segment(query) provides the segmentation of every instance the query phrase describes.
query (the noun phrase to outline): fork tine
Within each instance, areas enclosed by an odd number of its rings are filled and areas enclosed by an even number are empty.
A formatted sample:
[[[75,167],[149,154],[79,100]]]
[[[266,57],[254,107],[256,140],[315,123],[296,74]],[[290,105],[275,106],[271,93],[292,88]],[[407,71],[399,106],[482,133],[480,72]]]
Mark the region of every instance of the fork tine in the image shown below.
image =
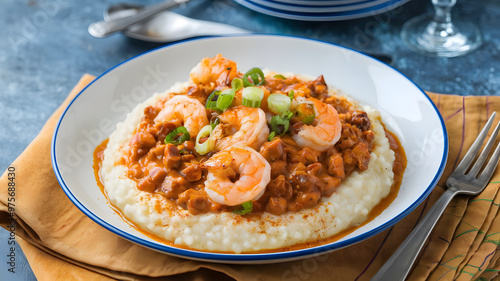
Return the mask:
[[[496,126],[486,145],[477,160],[472,168],[469,173],[472,177],[476,177],[487,158],[493,146],[497,136],[500,129],[500,121]]]
[[[465,174],[466,171],[478,153],[481,146],[484,141],[491,126],[493,122],[496,112],[493,112],[489,119],[472,145],[469,149],[464,157],[458,166],[453,173],[454,174]]]
[[[500,142],[496,147],[494,152],[488,163],[478,179],[484,184],[488,184],[487,183],[491,178],[498,164],[498,163],[500,156]]]

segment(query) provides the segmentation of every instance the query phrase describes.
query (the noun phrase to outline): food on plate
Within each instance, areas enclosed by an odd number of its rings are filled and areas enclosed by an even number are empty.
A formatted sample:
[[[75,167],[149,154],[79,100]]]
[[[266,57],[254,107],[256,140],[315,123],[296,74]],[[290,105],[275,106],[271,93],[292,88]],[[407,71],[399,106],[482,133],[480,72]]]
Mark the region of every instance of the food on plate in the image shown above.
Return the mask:
[[[253,68],[244,73],[239,71],[235,62],[218,55],[212,58],[205,58],[191,70],[189,82],[178,83],[164,93],[154,95],[133,109],[110,136],[104,150],[95,151],[99,157],[99,177],[109,200],[124,216],[142,230],[174,245],[198,250],[234,253],[246,253],[275,250],[322,241],[361,224],[396,192],[405,168],[404,151],[392,135],[385,130],[378,112],[369,106],[362,106],[352,99],[338,94],[326,84],[322,75],[315,79],[291,73],[279,73]]]

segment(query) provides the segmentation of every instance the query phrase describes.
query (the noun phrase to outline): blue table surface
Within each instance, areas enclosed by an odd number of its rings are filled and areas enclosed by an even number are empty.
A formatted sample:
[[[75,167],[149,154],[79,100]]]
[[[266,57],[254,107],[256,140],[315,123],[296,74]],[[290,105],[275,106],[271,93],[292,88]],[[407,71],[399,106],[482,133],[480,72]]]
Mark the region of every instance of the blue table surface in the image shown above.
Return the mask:
[[[137,41],[118,34],[105,39],[95,39],[87,33],[89,23],[101,19],[103,11],[110,5],[121,0],[83,1],[55,0],[1,0],[0,6],[0,94],[0,170],[4,171],[36,136],[50,115],[59,105],[84,73],[98,75],[122,61],[162,45],[160,44]],[[396,9],[379,15],[355,20],[331,22],[305,22],[276,18],[254,12],[230,0],[194,0],[173,10],[179,13],[194,18],[222,22],[249,29],[259,33],[293,35],[317,39],[342,45],[364,52],[387,54],[393,58],[392,65],[425,90],[448,94],[471,95],[500,95],[500,0],[459,0],[453,11],[454,18],[468,18],[478,24],[482,32],[485,43],[480,49],[465,56],[451,59],[423,57],[410,51],[399,37],[401,27],[409,18],[434,11],[429,1],[411,1]],[[0,280],[36,280],[19,246],[15,247],[16,261],[16,274],[8,272],[9,232],[0,228]],[[134,3],[153,4],[160,0],[141,0]]]

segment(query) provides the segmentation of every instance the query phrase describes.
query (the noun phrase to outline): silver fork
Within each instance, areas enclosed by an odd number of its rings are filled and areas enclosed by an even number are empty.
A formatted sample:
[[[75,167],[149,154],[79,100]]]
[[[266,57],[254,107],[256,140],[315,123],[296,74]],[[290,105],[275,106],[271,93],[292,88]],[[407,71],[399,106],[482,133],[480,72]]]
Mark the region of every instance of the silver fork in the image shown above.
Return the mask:
[[[484,190],[491,178],[497,166],[500,153],[500,144],[496,146],[494,153],[482,171],[481,170],[489,154],[494,143],[500,128],[500,122],[495,128],[489,140],[477,160],[473,163],[481,147],[494,120],[496,113],[494,112],[490,117],[486,124],[458,166],[446,181],[447,189],[436,202],[419,224],[413,230],[406,239],[370,281],[391,281],[404,280],[412,266],[416,258],[434,226],[453,197],[458,194],[472,195],[476,195]]]

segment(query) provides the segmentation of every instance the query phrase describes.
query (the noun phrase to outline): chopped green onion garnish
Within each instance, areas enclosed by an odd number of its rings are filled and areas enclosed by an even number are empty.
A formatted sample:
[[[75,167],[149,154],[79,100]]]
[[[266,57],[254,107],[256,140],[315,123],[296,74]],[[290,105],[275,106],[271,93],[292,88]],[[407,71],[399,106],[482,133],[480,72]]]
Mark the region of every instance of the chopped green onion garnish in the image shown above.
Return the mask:
[[[272,140],[276,135],[276,133],[275,132],[271,132],[269,135],[268,140],[271,141],[272,141]]]
[[[201,129],[196,138],[195,149],[198,154],[203,155],[204,155],[212,151],[215,145],[215,141],[213,139],[209,139],[212,131],[212,126],[210,125],[206,125]],[[201,143],[199,142],[201,138],[205,138],[205,137],[209,138],[204,141],[206,142]]]
[[[280,116],[281,115],[276,115],[271,118],[271,131],[275,133],[277,135],[282,135],[286,133],[288,131],[290,122],[288,118]]]
[[[216,102],[216,106],[220,111],[224,111],[225,110],[230,106],[233,101],[235,95],[235,91],[232,89],[226,89],[220,93]]]
[[[217,101],[221,92],[222,91],[216,90],[211,93],[208,98],[207,98],[205,107],[208,109],[219,111],[221,110],[217,107]]]
[[[248,201],[246,202],[245,202],[241,205],[243,209],[239,210],[234,210],[233,212],[240,215],[244,215],[253,211],[252,210],[253,205],[252,201]]]
[[[293,100],[295,92],[294,94],[294,90],[291,90],[288,95],[291,101],[292,100]]]
[[[210,121],[210,124],[213,130],[220,122],[220,120],[218,116],[214,118],[213,117]]]
[[[168,134],[165,138],[164,142],[167,144],[172,143],[170,144],[178,145],[188,140],[190,140],[190,135],[186,128],[184,126],[180,126],[175,129]]]
[[[223,91],[217,90],[211,93],[207,99],[205,107],[208,109],[214,110],[218,112],[221,112],[227,109],[231,104],[234,98],[235,94],[235,93],[234,89],[227,89]]]
[[[252,86],[259,86],[264,84],[265,82],[265,77],[261,69],[255,67],[246,72],[243,77],[243,84],[245,87]],[[249,78],[250,76],[251,80],[250,82]]]
[[[240,78],[234,78],[231,83],[231,86],[232,88],[235,92],[241,89],[241,87],[242,89],[244,84],[242,79]]]
[[[264,96],[264,94],[263,90],[257,87],[247,87],[243,89],[242,97],[243,105],[250,107],[259,108],[261,104],[261,102]]]
[[[286,77],[280,74],[275,75],[273,76],[274,78],[283,79],[288,79]]]
[[[295,108],[295,114],[298,119],[303,123],[307,125],[309,125],[313,123],[315,117],[315,113],[313,104],[306,103],[302,103]]]
[[[291,102],[290,98],[286,95],[280,94],[270,94],[267,100],[268,104],[268,107],[271,112],[275,114],[282,114],[290,110]]]

